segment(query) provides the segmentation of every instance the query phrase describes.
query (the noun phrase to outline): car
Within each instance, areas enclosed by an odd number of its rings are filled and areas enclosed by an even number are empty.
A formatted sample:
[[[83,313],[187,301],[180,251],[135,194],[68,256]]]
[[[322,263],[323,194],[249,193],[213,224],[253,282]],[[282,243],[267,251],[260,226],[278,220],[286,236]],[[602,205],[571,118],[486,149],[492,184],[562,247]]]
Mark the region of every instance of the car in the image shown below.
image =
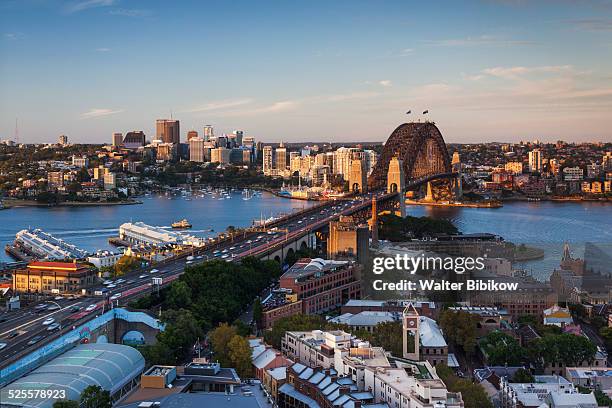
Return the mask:
[[[53,299],[56,301],[59,301],[65,299],[61,296],[57,296]]]
[[[299,220],[298,223],[299,224],[303,223],[303,221],[301,220]]]
[[[256,239],[261,239],[265,236],[262,235],[260,235],[256,237],[258,238]]]
[[[223,254],[221,258],[223,258],[224,259],[229,257],[229,255],[228,254],[224,254],[224,256]]]
[[[81,307],[77,306],[73,306],[68,310],[73,313],[77,312],[81,310]]]
[[[212,252],[214,253],[212,254],[216,254],[220,252],[220,250],[218,249]]]
[[[116,282],[116,284],[120,284],[126,282],[126,280],[124,279],[118,279]]]
[[[53,311],[61,309],[59,305],[52,304],[45,310],[49,311]]]
[[[112,284],[114,282],[111,280],[107,280],[103,282],[103,285],[106,285],[104,286]]]
[[[29,345],[33,345],[37,343],[45,337],[41,335],[38,335],[34,337],[26,344]]]
[[[147,278],[147,275],[141,274],[143,275],[139,275],[139,279],[143,279]]]
[[[96,310],[97,304],[91,304],[93,305],[89,305],[85,310],[89,312],[93,311],[95,308]]]
[[[74,295],[70,295],[65,299],[70,300],[76,300],[77,298],[78,297]]]
[[[5,349],[3,348],[7,347],[7,343],[0,343],[0,350]]]
[[[46,304],[39,304],[34,307],[35,312],[36,311],[40,311],[45,309],[50,305]]]
[[[131,284],[135,283],[135,280],[129,280],[125,283],[127,284]]]
[[[201,256],[197,256],[196,259],[201,259],[204,257],[200,255]]]
[[[118,285],[114,284],[109,284],[111,285],[107,285],[107,288],[111,289],[116,287]]]
[[[159,272],[159,270],[157,269],[153,269],[150,271],[150,275],[151,274]]]
[[[252,240],[247,240],[246,242],[247,244],[251,244],[252,242]]]
[[[193,263],[193,261],[186,261],[186,265],[189,265]]]
[[[0,323],[6,322],[8,319],[8,317],[4,316],[0,316]]]
[[[222,252],[223,254],[224,252],[224,254],[228,252],[227,248],[226,250],[225,248]]]
[[[185,260],[189,261],[193,261],[195,258],[193,256],[189,256],[185,258],[187,259]]]
[[[52,324],[47,327],[47,331],[52,331],[56,330],[60,328],[60,325],[58,323],[54,323]]]
[[[55,319],[50,317],[46,319],[42,322],[43,323],[41,324],[46,326],[51,324],[55,322]]]
[[[20,333],[16,331],[13,332],[6,337],[9,339],[11,339],[16,337],[19,336]]]
[[[236,248],[237,247],[233,246],[228,249],[230,250],[235,250]]]
[[[113,295],[110,297],[111,302],[112,301],[119,299],[121,297],[121,293],[118,293]]]

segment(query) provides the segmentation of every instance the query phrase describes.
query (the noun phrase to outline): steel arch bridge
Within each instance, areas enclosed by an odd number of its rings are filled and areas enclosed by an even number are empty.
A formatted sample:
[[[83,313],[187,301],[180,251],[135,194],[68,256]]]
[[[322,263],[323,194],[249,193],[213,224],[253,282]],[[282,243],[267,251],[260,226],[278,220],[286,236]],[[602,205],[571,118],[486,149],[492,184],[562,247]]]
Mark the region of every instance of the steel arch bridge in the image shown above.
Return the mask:
[[[401,124],[392,133],[385,144],[381,155],[376,165],[368,179],[368,185],[370,189],[380,189],[385,188],[390,160],[395,156],[402,161],[407,186],[438,178],[448,178],[452,173],[451,160],[441,133],[433,122],[414,122]]]

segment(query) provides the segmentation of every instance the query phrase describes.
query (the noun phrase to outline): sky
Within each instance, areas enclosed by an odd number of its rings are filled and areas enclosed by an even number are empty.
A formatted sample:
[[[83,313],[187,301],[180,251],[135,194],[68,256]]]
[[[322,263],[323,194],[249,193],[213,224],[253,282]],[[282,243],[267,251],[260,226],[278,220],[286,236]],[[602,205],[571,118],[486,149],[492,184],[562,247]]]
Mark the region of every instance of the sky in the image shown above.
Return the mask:
[[[332,141],[384,141],[397,125],[410,120],[434,120],[448,142],[461,143],[531,140],[612,141],[612,0],[358,1],[285,1],[35,0],[0,0],[0,139],[14,139],[16,118],[20,142],[55,142],[61,133],[76,143],[110,143],[112,131],[144,130],[151,139],[156,119],[172,117],[181,121],[182,139],[190,128],[201,132],[205,124],[213,125],[217,134],[239,129],[263,142]]]

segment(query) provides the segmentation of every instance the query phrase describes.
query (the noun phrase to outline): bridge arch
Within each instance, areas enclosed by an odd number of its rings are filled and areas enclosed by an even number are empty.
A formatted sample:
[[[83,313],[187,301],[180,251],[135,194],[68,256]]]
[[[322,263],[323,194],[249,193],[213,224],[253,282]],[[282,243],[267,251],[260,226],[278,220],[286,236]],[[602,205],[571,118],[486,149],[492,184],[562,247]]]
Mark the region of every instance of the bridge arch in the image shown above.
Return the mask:
[[[413,122],[400,125],[394,130],[384,145],[382,153],[368,180],[369,188],[382,188],[386,186],[389,163],[394,156],[401,161],[406,182],[413,180],[452,172],[450,157],[441,133],[433,122]]]

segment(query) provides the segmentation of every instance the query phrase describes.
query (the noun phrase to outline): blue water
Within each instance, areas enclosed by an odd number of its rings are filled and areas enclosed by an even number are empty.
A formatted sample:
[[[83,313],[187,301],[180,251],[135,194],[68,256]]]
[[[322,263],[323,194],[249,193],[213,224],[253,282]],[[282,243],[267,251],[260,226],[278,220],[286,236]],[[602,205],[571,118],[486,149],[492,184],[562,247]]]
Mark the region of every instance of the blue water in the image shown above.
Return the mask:
[[[13,240],[16,232],[26,227],[37,227],[87,250],[109,247],[107,239],[118,234],[118,227],[122,222],[141,221],[153,225],[169,227],[172,222],[186,218],[194,225],[189,233],[206,236],[223,231],[229,226],[249,226],[254,219],[296,211],[309,206],[314,203],[279,198],[267,193],[247,201],[243,200],[240,192],[234,192],[231,199],[220,200],[209,197],[186,199],[178,197],[170,199],[164,196],[142,197],[143,204],[123,206],[40,208],[30,207],[16,208],[0,211],[0,243],[2,247]],[[415,216],[427,215],[432,217],[450,219],[463,233],[488,232],[500,235],[509,241],[535,246],[546,250],[544,259],[516,265],[531,270],[535,277],[545,280],[559,263],[564,242],[569,242],[574,256],[583,258],[585,243],[594,243],[606,253],[612,255],[612,205],[594,202],[572,203],[537,202],[514,202],[497,209],[479,208],[408,206],[408,214]],[[0,260],[9,260],[8,256],[0,250]],[[205,232],[212,227],[216,232]]]

